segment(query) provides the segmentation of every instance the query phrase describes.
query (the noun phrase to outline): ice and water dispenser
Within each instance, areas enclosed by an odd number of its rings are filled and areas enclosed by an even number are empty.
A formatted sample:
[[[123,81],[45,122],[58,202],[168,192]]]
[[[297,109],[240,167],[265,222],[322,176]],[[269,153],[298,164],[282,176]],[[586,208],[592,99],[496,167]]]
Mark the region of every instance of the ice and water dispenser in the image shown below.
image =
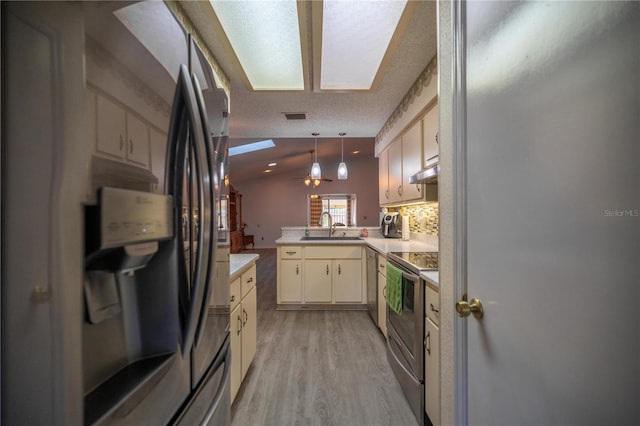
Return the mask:
[[[174,355],[180,353],[180,322],[178,304],[177,273],[175,266],[175,226],[172,197],[145,192],[113,188],[100,188],[96,205],[86,207],[85,224],[85,273],[83,289],[86,309],[83,325],[83,382],[85,394],[85,424],[101,423],[118,407],[136,404],[127,399],[142,399],[135,393],[146,392],[143,388],[153,386],[154,376],[163,375],[163,367]]]

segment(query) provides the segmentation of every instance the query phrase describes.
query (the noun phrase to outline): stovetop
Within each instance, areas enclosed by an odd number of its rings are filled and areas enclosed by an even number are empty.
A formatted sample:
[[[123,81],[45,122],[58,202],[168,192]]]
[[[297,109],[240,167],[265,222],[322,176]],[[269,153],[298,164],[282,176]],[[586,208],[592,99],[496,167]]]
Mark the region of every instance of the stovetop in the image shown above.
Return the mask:
[[[438,252],[389,252],[389,259],[394,260],[412,271],[417,272],[428,270],[438,270]]]

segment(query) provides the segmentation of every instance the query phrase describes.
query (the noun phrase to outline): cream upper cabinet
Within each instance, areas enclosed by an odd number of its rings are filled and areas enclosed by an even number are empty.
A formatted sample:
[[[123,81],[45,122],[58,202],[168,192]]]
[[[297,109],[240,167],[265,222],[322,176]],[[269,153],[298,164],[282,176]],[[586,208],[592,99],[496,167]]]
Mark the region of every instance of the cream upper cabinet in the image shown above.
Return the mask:
[[[439,146],[438,144],[439,128],[438,107],[436,103],[426,114],[422,120],[423,126],[422,125],[423,135],[423,162],[422,167],[425,168],[435,162],[439,153]]]
[[[379,164],[379,201],[380,205],[390,202],[389,195],[389,151],[386,149],[380,153],[378,158]]]
[[[389,203],[395,203],[403,201],[402,162],[402,143],[401,139],[398,139],[392,143],[388,150],[389,160],[389,175],[388,179],[389,183]]]
[[[96,147],[98,152],[111,155],[121,159],[125,159],[126,129],[126,111],[117,104],[102,96],[97,95],[97,145]]]
[[[123,106],[98,93],[96,97],[96,116],[95,120],[96,132],[96,152],[109,158],[116,159],[148,169],[150,164],[150,141],[149,126],[136,115],[127,111]]]
[[[422,184],[409,184],[409,178],[422,169],[422,121],[418,120],[402,137],[402,182],[403,192],[402,197],[403,201],[408,201],[422,198]]]
[[[149,127],[142,121],[133,114],[127,113],[127,150],[126,157],[128,161],[136,163],[147,168],[149,167]]]

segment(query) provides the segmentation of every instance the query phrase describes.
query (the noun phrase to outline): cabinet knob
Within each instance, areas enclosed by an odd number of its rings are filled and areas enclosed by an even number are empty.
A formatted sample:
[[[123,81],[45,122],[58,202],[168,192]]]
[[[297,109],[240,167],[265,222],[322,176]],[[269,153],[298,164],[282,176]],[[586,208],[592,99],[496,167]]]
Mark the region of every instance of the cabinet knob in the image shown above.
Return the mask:
[[[235,300],[235,295],[232,295],[230,299],[231,302],[234,302]]]
[[[296,265],[296,275],[299,275],[299,265]]]
[[[326,265],[326,274],[329,275],[329,267],[330,266]]]
[[[421,186],[420,184],[416,184],[416,188],[419,194],[421,191]]]
[[[250,277],[247,281],[247,283],[249,283],[253,282],[253,277]]]
[[[430,331],[428,331],[426,337],[425,335],[424,344],[425,349],[427,352],[429,356],[430,354],[430,349],[431,351],[430,344]]]
[[[340,276],[341,272],[341,266],[339,263],[338,268],[338,273]]]
[[[120,144],[119,142],[119,151],[122,151],[124,147],[124,143],[122,135],[120,135],[119,140]]]
[[[129,150],[130,155],[132,153],[133,153],[134,148],[134,144],[132,139],[130,139]]]
[[[402,194],[402,186],[399,186],[398,188],[398,192],[397,190],[399,196],[403,195]]]
[[[237,320],[238,326],[237,335],[240,335],[242,328],[243,325],[241,316],[239,315],[237,316]]]

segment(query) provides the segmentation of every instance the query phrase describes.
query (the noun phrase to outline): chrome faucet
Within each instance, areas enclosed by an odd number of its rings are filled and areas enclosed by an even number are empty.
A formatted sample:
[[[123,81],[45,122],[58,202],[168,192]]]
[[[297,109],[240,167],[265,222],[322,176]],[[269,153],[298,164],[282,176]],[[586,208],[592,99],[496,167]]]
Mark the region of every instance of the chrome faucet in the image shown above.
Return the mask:
[[[329,212],[327,211],[323,211],[320,217],[319,224],[320,225],[322,225],[324,215],[327,215],[328,217],[329,237],[331,237],[334,231],[334,230],[332,227],[332,218]]]

